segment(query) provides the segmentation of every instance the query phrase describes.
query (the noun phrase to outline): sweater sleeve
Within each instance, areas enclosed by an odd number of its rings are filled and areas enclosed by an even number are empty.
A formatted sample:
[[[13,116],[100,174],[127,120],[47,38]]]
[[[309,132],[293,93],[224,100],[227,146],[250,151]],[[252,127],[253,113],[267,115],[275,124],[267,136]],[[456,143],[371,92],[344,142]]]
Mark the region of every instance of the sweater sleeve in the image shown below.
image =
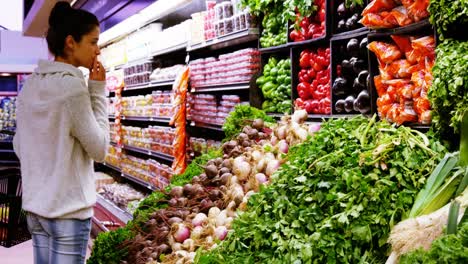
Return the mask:
[[[94,160],[100,162],[104,160],[109,142],[109,125],[104,86],[105,88],[105,82],[92,81],[90,79],[88,86],[88,92],[83,92],[71,97],[68,101],[68,110],[70,111],[71,121],[71,132],[74,137],[76,137],[90,157]]]

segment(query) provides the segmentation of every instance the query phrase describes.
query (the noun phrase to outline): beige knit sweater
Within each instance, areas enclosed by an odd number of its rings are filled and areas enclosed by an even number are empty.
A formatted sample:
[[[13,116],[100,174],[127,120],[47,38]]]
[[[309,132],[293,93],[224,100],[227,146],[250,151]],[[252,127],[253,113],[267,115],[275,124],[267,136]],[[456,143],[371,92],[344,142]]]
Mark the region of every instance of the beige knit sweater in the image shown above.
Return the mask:
[[[79,69],[69,64],[49,61],[40,61],[38,67],[25,84],[18,97],[17,116],[17,131],[13,141],[15,151],[20,160],[23,185],[23,208],[28,211],[47,218],[87,219],[93,215],[93,206],[96,201],[93,160],[100,161],[104,160],[109,142],[109,124],[104,87],[106,82],[89,81],[87,86],[82,73]]]

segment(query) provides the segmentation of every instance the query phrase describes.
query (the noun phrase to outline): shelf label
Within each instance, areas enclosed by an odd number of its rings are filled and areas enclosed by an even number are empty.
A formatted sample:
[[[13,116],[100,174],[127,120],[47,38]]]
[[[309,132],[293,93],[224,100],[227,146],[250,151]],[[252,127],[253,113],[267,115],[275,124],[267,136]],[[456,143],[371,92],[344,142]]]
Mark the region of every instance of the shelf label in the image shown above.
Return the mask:
[[[152,152],[150,151],[148,151],[148,155],[152,155]]]
[[[150,119],[150,121],[154,121],[153,117],[150,117],[149,121]]]

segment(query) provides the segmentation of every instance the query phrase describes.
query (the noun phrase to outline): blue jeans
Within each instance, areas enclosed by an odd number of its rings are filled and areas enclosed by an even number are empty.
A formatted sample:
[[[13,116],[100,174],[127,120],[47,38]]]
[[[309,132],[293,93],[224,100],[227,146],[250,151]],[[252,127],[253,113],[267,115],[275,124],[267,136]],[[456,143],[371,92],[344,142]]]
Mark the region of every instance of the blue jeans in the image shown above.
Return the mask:
[[[32,239],[34,251],[34,264],[81,264],[85,263],[87,244],[89,239],[91,227],[91,220],[61,219],[48,219],[28,212],[27,217],[28,229],[32,235]]]

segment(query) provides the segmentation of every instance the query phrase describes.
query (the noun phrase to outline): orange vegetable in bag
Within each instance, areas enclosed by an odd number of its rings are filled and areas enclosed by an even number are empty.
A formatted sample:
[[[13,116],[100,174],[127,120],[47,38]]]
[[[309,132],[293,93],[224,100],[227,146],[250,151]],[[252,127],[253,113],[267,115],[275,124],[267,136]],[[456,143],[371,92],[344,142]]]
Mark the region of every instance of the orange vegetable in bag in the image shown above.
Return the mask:
[[[411,77],[411,67],[412,65],[405,59],[400,59],[402,60],[397,60],[391,63],[388,67],[388,73],[395,78],[404,78]]]
[[[401,87],[410,83],[412,81],[408,79],[394,79],[392,80],[388,80],[382,81],[384,84],[394,86],[397,88]]]
[[[394,105],[390,104],[386,104],[388,105],[382,105],[379,109],[378,107],[378,112],[381,119],[386,118],[388,112],[392,107]]]
[[[371,51],[376,55],[380,62],[382,62],[388,64],[396,60],[401,58],[403,54],[402,53],[398,48],[396,45],[391,44],[383,42],[376,41],[372,41],[368,46],[368,49]]]
[[[386,115],[388,121],[391,122],[396,122],[397,118],[400,114],[401,109],[399,105],[400,104],[393,104],[391,108],[388,111]]]
[[[418,97],[420,98],[415,98],[414,101],[413,105],[414,109],[418,115],[420,115],[425,111],[431,110],[430,109],[430,103],[428,99],[424,97]]]
[[[380,107],[384,106],[385,105],[391,104],[393,102],[390,96],[388,96],[390,95],[386,93],[384,94],[377,99],[377,106]]]
[[[400,101],[399,100],[398,89],[393,86],[389,86],[387,90],[387,93],[390,97],[392,102]]]
[[[414,89],[414,85],[412,84],[407,84],[397,89],[399,98],[400,98],[400,102],[401,104],[403,100],[411,100],[413,96],[412,93]]]
[[[411,38],[406,36],[392,35],[391,36],[392,40],[393,40],[400,50],[405,53],[408,52],[412,51],[413,49],[411,41]]]
[[[371,2],[370,2],[363,11],[362,14],[363,16],[370,13],[376,13],[387,10],[390,10],[397,6],[397,4],[395,1],[391,0],[375,0]]]
[[[391,23],[385,20],[383,16],[382,16],[378,14],[370,13],[365,15],[364,15],[362,19],[359,22],[365,26],[369,28],[375,29],[380,28],[391,28],[395,26]]]
[[[412,48],[422,57],[434,57],[435,55],[435,40],[433,36],[427,36],[425,37],[419,38],[412,41]]]
[[[381,96],[386,93],[388,87],[389,86],[382,83],[382,77],[379,75],[375,76],[374,77],[374,85],[375,85],[378,96]]]
[[[419,116],[419,117],[418,121],[423,124],[430,124],[431,122],[431,115],[432,111],[430,110],[425,110],[427,111],[423,111]]]
[[[414,22],[409,16],[406,8],[402,6],[400,6],[395,8],[391,11],[389,16],[387,16],[384,20],[396,26],[405,26],[413,23]]]
[[[407,7],[409,15],[411,16],[413,20],[417,22],[429,17],[429,15],[428,8],[430,0],[415,0],[414,3],[408,6]]]

